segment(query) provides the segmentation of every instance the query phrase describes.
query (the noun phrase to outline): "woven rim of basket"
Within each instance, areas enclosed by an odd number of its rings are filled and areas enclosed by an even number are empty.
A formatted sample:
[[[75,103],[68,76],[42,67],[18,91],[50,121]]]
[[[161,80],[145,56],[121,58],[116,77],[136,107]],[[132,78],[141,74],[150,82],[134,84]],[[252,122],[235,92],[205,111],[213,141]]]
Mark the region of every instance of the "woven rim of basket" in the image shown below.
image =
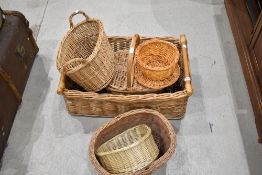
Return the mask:
[[[124,147],[119,149],[105,152],[96,152],[97,155],[100,156],[108,155],[114,153],[125,151],[129,149],[138,145],[146,139],[151,135],[151,128],[144,124],[142,124],[144,128],[145,127],[147,128],[147,132],[146,133],[140,140],[129,145],[127,146],[129,147]],[[130,128],[123,132],[126,132],[135,128],[139,127],[141,125],[138,125],[132,128]],[[102,146],[108,142],[114,139],[116,136],[114,137],[101,145],[100,147]],[[121,132],[119,135],[122,134]],[[98,147],[97,151],[99,149]]]
[[[173,145],[173,147],[170,146],[166,152],[160,157],[154,161],[148,166],[134,173],[130,173],[133,175],[146,175],[153,171],[158,169],[165,163],[169,160],[175,151],[176,145],[176,135],[174,130],[172,126],[166,117],[162,114],[157,111],[149,109],[137,109],[119,115],[108,122],[98,129],[93,136],[90,142],[89,148],[89,152],[90,160],[95,168],[98,172],[104,175],[111,175],[111,173],[107,172],[100,164],[94,154],[95,150],[94,145],[95,147],[95,141],[102,130],[112,125],[117,122],[123,118],[129,117],[131,113],[132,114],[145,113],[152,114],[158,116],[161,120],[166,125],[167,129],[169,132],[168,134],[170,138],[170,145]]]
[[[89,22],[96,22],[98,25],[99,31],[97,41],[93,51],[92,50],[92,54],[90,54],[88,58],[85,58],[85,60],[86,64],[82,64],[80,65],[85,65],[91,61],[93,60],[93,59],[96,55],[99,50],[100,46],[102,42],[102,39],[104,35],[104,30],[102,22],[100,20],[92,18],[88,18],[90,19],[85,19],[85,20],[77,24],[66,33],[62,40],[60,44],[60,46],[58,50],[57,59],[56,64],[57,62],[57,68],[60,72],[61,69],[63,69],[63,65],[60,64],[62,58],[60,56],[63,44],[66,40],[67,39],[69,34],[73,32],[77,28],[82,25]],[[82,68],[82,66],[77,66],[77,68],[73,70],[76,71]],[[82,57],[81,59],[83,59]]]
[[[135,77],[136,79],[139,83],[147,88],[156,89],[161,89],[170,86],[176,82],[179,79],[181,70],[179,65],[177,65],[174,71],[170,76],[163,80],[152,80],[144,76],[141,70],[137,68],[135,70]]]
[[[177,47],[173,44],[169,42],[154,38],[155,39],[152,39],[145,41],[139,45],[138,46],[135,53],[136,62],[142,67],[146,69],[154,71],[165,70],[169,69],[173,66],[178,63],[179,57],[179,51]],[[169,46],[173,49],[174,49],[176,53],[175,57],[172,62],[168,65],[163,67],[156,67],[145,64],[140,58],[140,50],[145,46],[150,44],[154,44],[156,43],[161,43],[165,44]]]

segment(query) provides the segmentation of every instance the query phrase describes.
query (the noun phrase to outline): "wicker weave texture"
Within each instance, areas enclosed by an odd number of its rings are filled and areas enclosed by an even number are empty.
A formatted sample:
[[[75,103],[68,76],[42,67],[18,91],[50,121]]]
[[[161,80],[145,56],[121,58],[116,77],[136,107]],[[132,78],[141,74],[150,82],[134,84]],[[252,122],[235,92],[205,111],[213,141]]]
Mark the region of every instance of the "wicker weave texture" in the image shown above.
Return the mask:
[[[141,44],[137,47],[135,55],[136,65],[136,78],[140,84],[146,87],[156,89],[160,89],[174,84],[177,80],[180,74],[178,63],[179,57],[179,52],[176,46],[169,42],[157,39],[153,39],[146,41]]]
[[[130,65],[128,65],[129,54],[129,50],[122,50],[115,52],[115,58],[116,70],[114,76],[107,89],[108,90],[115,94],[142,94],[149,93],[158,92],[158,90],[152,89],[147,88],[141,85],[134,79],[131,87],[128,87],[127,82],[128,76],[134,76],[134,74],[128,74],[128,70],[127,67],[130,66]],[[131,65],[131,66],[135,66],[133,65]]]
[[[108,39],[104,31],[101,21],[94,19],[90,19],[85,13],[80,11],[75,13],[70,16],[70,20],[71,28],[67,33],[63,39],[60,46],[58,53],[57,60],[57,67],[60,72],[65,74],[84,88],[88,91],[98,91],[102,89],[108,85],[113,76],[114,72],[114,53],[108,41]],[[82,14],[87,18],[84,21],[74,26],[72,21],[72,17],[77,14]]]
[[[178,62],[179,56],[179,52],[176,46],[173,44],[169,42],[157,39],[154,39],[146,41],[138,46],[135,55],[137,68],[141,71],[144,76],[150,79],[158,81],[159,80],[163,80],[167,78],[173,74],[174,70],[175,69]]]
[[[159,151],[159,156],[153,162],[141,169],[133,172],[127,173],[122,173],[120,174],[139,175],[145,175],[150,174],[154,171],[158,169],[169,160],[172,155],[175,151],[176,145],[176,136],[173,128],[167,119],[163,115],[156,111],[147,109],[141,109],[137,110],[134,110],[120,115],[111,120],[103,126],[97,130],[95,134],[92,138],[89,147],[89,155],[91,162],[94,166],[97,171],[102,175],[109,175],[113,174],[103,168],[96,156],[96,152],[99,147],[104,143],[108,141],[112,138],[116,136],[130,128],[134,127],[138,125],[146,125],[151,128],[151,132]],[[141,148],[140,150],[142,153],[143,151]],[[127,159],[129,157],[124,157]]]
[[[135,79],[143,86],[144,86],[148,88],[155,89],[162,89],[164,88],[172,85],[179,79],[180,73],[181,72],[180,69],[179,65],[177,65],[172,68],[173,69],[172,72],[171,76],[168,76],[167,78],[159,80],[153,80],[145,76],[141,70],[142,69],[140,69],[136,67],[135,72]],[[161,75],[163,72],[162,73],[159,72]]]
[[[143,108],[147,108],[154,109],[164,114],[171,119],[178,119],[182,118],[186,110],[187,103],[188,99],[192,94],[192,89],[191,78],[186,45],[186,39],[184,35],[182,35],[179,40],[173,37],[165,37],[159,38],[172,43],[176,45],[180,53],[179,65],[180,67],[180,73],[181,75],[176,83],[171,92],[166,92],[159,94],[130,95],[113,94],[109,93],[104,93],[84,92],[75,87],[70,80],[65,76],[61,75],[60,82],[58,88],[58,93],[64,96],[65,101],[68,111],[73,115],[96,116],[113,116],[135,109]],[[109,41],[114,51],[124,50],[129,49],[131,41],[131,37],[123,37],[115,36],[113,37],[109,37]],[[141,37],[141,43],[152,38],[148,37]]]
[[[106,169],[111,173],[116,174],[122,173],[133,172],[142,169],[148,165],[156,159],[159,153],[159,150],[157,146],[151,133],[151,128],[146,125],[142,124],[129,129],[111,139],[103,144],[98,148],[96,153],[102,165]]]

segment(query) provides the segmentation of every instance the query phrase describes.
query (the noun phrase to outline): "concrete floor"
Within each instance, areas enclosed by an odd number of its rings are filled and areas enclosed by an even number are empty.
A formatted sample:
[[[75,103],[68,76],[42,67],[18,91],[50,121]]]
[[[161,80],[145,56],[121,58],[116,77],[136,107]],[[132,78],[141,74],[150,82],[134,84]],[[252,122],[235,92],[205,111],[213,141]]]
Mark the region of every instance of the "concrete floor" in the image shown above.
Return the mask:
[[[56,94],[56,88],[58,83],[59,75],[55,65],[56,55],[59,44],[64,34],[69,29],[68,16],[77,9],[81,9],[91,16],[100,18],[104,23],[107,35],[130,35],[137,33],[144,35],[156,35],[160,36],[186,34],[188,38],[189,51],[195,94],[190,98],[185,118],[180,121],[171,121],[177,133],[177,150],[170,162],[154,175],[206,175],[219,175],[223,174],[238,175],[262,175],[262,145],[257,144],[257,137],[251,105],[234,41],[224,6],[223,0],[115,0],[108,1],[94,0],[79,0],[75,1],[65,0],[0,0],[3,9],[15,9],[24,13],[29,20],[34,31],[40,51],[34,64],[23,98],[23,102],[17,114],[4,156],[0,175],[73,175],[91,175],[96,174],[90,164],[87,153],[87,149],[90,138],[95,129],[108,120],[103,118],[97,119],[80,117],[73,117],[68,114],[62,97]]]

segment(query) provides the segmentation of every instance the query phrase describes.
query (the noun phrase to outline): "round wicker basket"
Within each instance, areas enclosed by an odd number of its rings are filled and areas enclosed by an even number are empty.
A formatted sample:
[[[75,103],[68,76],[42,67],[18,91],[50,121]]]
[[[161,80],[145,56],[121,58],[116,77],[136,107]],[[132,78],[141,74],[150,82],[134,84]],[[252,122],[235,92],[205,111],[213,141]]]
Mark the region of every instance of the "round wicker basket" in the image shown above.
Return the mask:
[[[111,173],[117,174],[121,173],[134,172],[141,169],[145,167],[156,159],[159,153],[158,147],[157,146],[151,133],[151,129],[147,125],[143,124],[129,129],[118,135],[114,137],[100,146],[97,150],[96,154],[98,157],[103,167]]]
[[[60,47],[58,51],[57,60],[57,67],[60,72],[67,75],[74,81],[88,91],[98,91],[102,89],[108,85],[113,76],[114,72],[114,53],[110,45],[107,37],[104,31],[101,21],[94,19],[89,18],[85,13],[81,11],[77,11],[71,15],[69,19],[70,25],[70,29],[65,36],[62,41]],[[73,24],[72,18],[78,14],[82,14],[86,19],[82,22],[76,25]]]
[[[171,85],[176,82],[179,77],[180,73],[178,64],[179,58],[179,51],[177,47],[173,44],[169,42],[158,39],[153,39],[142,42],[137,48],[135,55],[136,63],[136,67],[135,76],[139,83],[146,87],[154,89],[158,89],[166,87]]]
[[[177,65],[179,57],[179,52],[176,46],[172,43],[157,39],[153,39],[144,42],[138,46],[135,54],[138,68],[142,71],[143,75],[148,78],[154,80],[163,80],[170,76],[174,71],[176,65]]]
[[[176,145],[176,136],[173,128],[167,119],[163,115],[156,111],[148,109],[139,109],[124,113],[114,118],[97,130],[95,134],[92,138],[89,147],[89,155],[91,162],[94,166],[98,173],[102,175],[112,175],[112,173],[103,167],[103,163],[98,160],[96,154],[99,149],[101,149],[100,146],[109,141],[110,143],[110,139],[126,131],[127,129],[135,127],[138,125],[146,125],[151,129],[151,133],[156,144],[159,150],[159,154],[157,158],[151,163],[143,168],[142,169],[127,173],[122,174],[137,175],[147,175],[158,169],[169,160],[172,155],[175,151]],[[129,155],[124,157],[126,159],[125,162],[130,161],[131,165],[127,163],[126,166],[131,167],[134,160],[128,160],[133,156]],[[118,152],[115,149],[114,152]],[[147,136],[143,138],[148,138]],[[117,154],[119,155],[123,153]]]

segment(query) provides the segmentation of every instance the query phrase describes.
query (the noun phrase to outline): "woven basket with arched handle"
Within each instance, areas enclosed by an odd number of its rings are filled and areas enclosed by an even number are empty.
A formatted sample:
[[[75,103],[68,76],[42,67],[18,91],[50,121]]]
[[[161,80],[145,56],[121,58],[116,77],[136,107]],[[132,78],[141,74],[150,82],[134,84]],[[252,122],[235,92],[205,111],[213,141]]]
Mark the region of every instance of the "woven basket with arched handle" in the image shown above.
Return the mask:
[[[81,11],[77,11],[72,14],[69,18],[70,25],[70,29],[65,36],[62,41],[58,52],[57,61],[57,67],[60,72],[67,75],[74,81],[88,91],[98,91],[102,89],[107,86],[110,82],[113,76],[114,72],[114,53],[110,45],[107,37],[104,31],[103,26],[100,20],[94,19],[89,18],[85,13]],[[72,18],[79,13],[85,17],[85,20],[76,25],[73,24]]]
[[[148,88],[138,83],[134,78],[134,69],[135,65],[134,54],[137,46],[140,42],[140,38],[138,34],[135,34],[132,38],[129,50],[126,49],[115,52],[115,61],[116,67],[115,71],[116,71],[112,80],[107,88],[109,91],[115,94],[137,94],[156,93],[161,91],[159,90]]]
[[[160,168],[164,164],[168,161],[175,151],[176,145],[176,135],[174,130],[172,126],[165,116],[158,112],[154,110],[146,109],[139,109],[137,110],[133,110],[119,115],[114,118],[97,130],[95,134],[92,138],[89,147],[89,155],[91,162],[100,175],[111,175],[114,174],[105,169],[97,158],[96,153],[100,146],[104,143],[108,141],[112,138],[122,133],[128,129],[134,127],[138,125],[144,124],[151,128],[151,133],[157,146],[159,150],[159,154],[157,158],[151,163],[139,170],[136,170],[132,172],[126,173],[121,174],[136,175],[148,175]],[[127,160],[132,157],[125,156],[127,162],[131,162],[134,160]],[[126,164],[127,167],[132,165]]]

